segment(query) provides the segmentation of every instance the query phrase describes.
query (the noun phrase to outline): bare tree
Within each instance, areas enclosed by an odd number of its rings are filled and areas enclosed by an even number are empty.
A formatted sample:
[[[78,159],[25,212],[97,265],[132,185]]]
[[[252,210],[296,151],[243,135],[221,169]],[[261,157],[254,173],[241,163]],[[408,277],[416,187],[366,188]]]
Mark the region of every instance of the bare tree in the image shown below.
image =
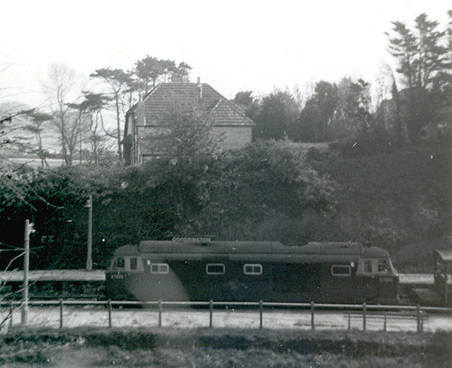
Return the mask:
[[[76,102],[79,97],[77,87],[79,83],[76,76],[75,71],[66,65],[62,64],[52,64],[49,69],[47,82],[43,87],[44,91],[48,97],[51,104],[54,117],[53,121],[53,125],[59,135],[59,139],[61,147],[61,151],[65,164],[69,166],[72,165],[73,158],[77,145],[79,137],[80,123],[79,115],[71,109],[70,104]]]

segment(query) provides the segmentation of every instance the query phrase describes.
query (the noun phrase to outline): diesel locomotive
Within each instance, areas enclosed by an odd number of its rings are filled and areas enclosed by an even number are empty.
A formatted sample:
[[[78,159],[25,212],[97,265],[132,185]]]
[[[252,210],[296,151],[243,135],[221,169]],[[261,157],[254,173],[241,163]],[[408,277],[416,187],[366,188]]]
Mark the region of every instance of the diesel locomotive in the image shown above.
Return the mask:
[[[106,297],[113,300],[164,301],[247,301],[345,303],[398,303],[399,277],[393,266],[388,252],[383,249],[354,242],[313,242],[300,246],[287,246],[279,242],[257,241],[217,241],[210,238],[176,238],[170,241],[142,241],[137,245],[127,245],[116,249],[106,274]]]

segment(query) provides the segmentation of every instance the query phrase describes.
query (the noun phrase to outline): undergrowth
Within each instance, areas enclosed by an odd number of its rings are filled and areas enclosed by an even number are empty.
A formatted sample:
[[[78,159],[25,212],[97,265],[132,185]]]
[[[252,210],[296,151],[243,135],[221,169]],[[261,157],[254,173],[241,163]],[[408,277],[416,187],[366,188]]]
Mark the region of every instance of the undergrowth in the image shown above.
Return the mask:
[[[431,334],[366,332],[352,331],[304,331],[282,330],[202,329],[106,329],[79,328],[58,330],[54,329],[14,330],[3,336],[0,351],[0,362],[3,366],[26,367],[107,367],[115,366],[128,367],[275,367],[340,367],[344,368],[361,367],[398,367],[403,365],[413,367],[447,367],[452,358],[449,348],[452,334],[444,332]]]

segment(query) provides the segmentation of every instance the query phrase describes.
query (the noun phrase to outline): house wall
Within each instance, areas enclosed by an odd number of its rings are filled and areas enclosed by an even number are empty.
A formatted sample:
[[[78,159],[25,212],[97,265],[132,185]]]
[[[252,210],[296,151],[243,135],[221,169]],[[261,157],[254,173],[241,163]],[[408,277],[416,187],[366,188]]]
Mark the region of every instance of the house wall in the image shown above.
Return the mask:
[[[136,124],[139,125],[146,125],[147,123],[145,117],[145,103],[142,101],[141,101],[137,103],[136,110]]]
[[[164,154],[166,141],[165,138],[166,129],[161,127],[147,126],[137,126],[137,140],[136,145],[138,149],[138,162],[143,162],[141,155],[159,155]],[[252,141],[252,127],[246,126],[218,126],[212,128],[212,134],[214,138],[218,139],[220,150],[224,151],[227,150],[240,149]]]
[[[220,143],[221,150],[228,150],[239,149],[243,147],[252,141],[252,127],[248,126],[214,126],[212,132],[213,136],[219,139]]]

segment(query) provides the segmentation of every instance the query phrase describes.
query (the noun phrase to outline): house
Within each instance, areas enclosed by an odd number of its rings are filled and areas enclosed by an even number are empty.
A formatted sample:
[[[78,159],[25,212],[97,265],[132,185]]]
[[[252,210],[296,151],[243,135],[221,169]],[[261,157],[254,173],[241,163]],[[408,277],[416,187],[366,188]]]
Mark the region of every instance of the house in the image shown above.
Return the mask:
[[[252,141],[252,129],[254,125],[253,121],[246,116],[241,108],[224,97],[207,83],[201,83],[184,83],[176,82],[159,84],[144,97],[142,101],[133,106],[126,114],[126,118],[124,134],[124,155],[126,164],[138,164],[161,153],[153,150],[151,137],[162,137],[166,127],[162,127],[162,118],[173,110],[188,111],[194,108],[206,115],[211,123],[211,133],[213,138],[218,138],[219,149],[228,150],[241,148]]]

